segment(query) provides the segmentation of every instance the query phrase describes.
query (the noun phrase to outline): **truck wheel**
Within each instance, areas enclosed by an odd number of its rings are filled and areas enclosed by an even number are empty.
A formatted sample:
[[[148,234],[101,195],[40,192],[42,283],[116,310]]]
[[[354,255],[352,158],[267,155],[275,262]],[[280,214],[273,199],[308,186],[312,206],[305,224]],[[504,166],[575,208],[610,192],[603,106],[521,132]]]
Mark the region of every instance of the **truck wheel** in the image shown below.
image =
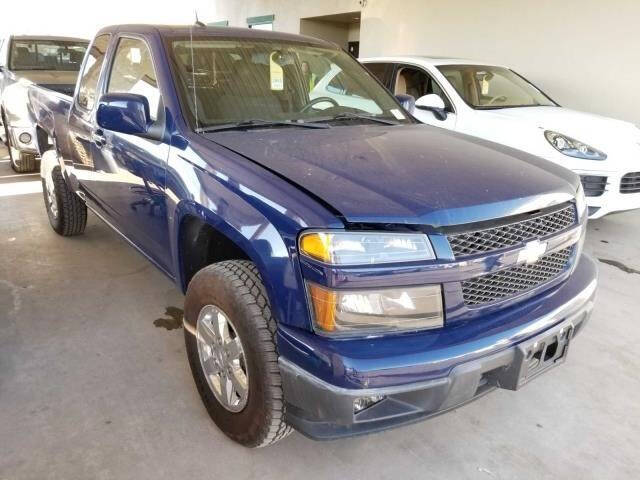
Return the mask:
[[[276,325],[264,287],[256,266],[250,261],[238,260],[220,262],[204,268],[195,275],[189,285],[185,299],[184,330],[188,358],[196,385],[208,413],[219,428],[231,439],[245,446],[253,448],[267,446],[287,436],[293,430],[285,423],[283,394],[275,339]]]
[[[43,194],[46,208],[50,223],[55,232],[63,236],[72,236],[82,234],[85,230],[87,218],[87,208],[84,202],[72,191],[68,187],[65,181],[59,166],[56,166],[48,176],[42,179]]]

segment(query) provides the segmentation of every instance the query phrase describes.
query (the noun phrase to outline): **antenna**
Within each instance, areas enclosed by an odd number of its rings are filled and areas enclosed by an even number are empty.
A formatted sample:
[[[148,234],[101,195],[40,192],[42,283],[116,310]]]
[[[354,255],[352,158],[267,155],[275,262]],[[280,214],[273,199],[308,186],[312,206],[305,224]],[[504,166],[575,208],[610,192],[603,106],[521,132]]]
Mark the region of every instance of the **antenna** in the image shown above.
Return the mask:
[[[193,28],[194,27],[190,26],[190,40],[191,62],[192,78],[193,98],[194,102],[196,130],[200,129],[199,128],[198,109],[197,95],[196,91],[195,66],[194,58],[193,41]],[[197,11],[196,13],[196,19],[197,17]]]
[[[195,25],[201,27],[205,27],[205,24],[199,20],[197,10],[194,9],[195,15]]]

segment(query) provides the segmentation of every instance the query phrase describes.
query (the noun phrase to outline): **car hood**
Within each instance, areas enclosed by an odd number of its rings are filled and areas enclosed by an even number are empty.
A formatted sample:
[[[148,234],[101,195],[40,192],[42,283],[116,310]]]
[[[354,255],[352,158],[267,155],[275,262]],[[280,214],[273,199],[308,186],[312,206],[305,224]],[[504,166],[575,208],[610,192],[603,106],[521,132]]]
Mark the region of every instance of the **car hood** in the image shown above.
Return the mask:
[[[546,207],[573,198],[578,184],[578,178],[568,170],[520,151],[461,134],[425,125],[386,126],[365,125],[335,127],[324,130],[293,128],[219,132],[207,134],[209,139],[274,172],[332,207],[349,223],[417,224],[438,227],[493,219]]]
[[[478,111],[482,118],[490,117],[511,122],[519,122],[543,130],[550,130],[567,135],[575,139],[586,143],[605,152],[621,142],[640,142],[640,130],[631,123],[602,116],[559,107],[550,107],[543,106],[537,107],[510,108]]]

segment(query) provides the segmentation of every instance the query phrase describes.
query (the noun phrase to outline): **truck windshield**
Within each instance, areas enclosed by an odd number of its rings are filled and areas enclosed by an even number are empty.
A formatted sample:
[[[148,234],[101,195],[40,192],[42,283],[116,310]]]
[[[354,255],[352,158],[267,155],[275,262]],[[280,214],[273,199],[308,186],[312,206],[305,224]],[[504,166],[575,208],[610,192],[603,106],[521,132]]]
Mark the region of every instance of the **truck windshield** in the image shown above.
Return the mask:
[[[366,121],[369,116],[378,123],[398,123],[409,122],[396,101],[361,65],[348,54],[336,49],[318,47],[300,43],[264,40],[244,39],[221,40],[203,36],[192,39],[169,40],[168,45],[176,85],[180,93],[185,112],[195,129],[199,131],[208,127],[251,121],[270,122],[277,126],[277,122],[336,122],[340,124]]]
[[[476,109],[493,109],[536,106],[558,106],[553,101],[533,85],[517,74],[507,68],[481,65],[448,65],[437,67],[466,103]]]
[[[86,50],[89,42],[20,39],[14,39],[11,44],[10,59],[10,70],[49,70],[72,71],[79,71]]]

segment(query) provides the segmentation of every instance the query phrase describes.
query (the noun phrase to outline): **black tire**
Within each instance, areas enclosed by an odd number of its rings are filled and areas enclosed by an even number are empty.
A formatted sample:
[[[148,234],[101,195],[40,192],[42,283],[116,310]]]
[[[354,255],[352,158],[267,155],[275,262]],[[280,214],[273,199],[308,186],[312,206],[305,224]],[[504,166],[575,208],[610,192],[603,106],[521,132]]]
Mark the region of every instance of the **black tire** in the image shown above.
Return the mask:
[[[195,382],[203,402],[210,416],[219,428],[231,439],[245,446],[253,448],[268,446],[287,436],[293,430],[285,422],[284,402],[275,337],[277,325],[272,313],[265,289],[256,266],[250,261],[236,260],[216,263],[202,269],[193,278],[189,285],[185,299],[184,330],[187,354]],[[205,305],[215,305],[228,314],[243,345],[249,377],[249,391],[246,406],[239,412],[233,413],[220,404],[209,386],[200,362],[195,332],[199,314]]]
[[[10,146],[9,147],[10,163],[13,170],[18,173],[29,173],[37,171],[37,160],[35,154],[29,153],[20,152],[17,159],[15,159]]]
[[[50,223],[55,232],[62,236],[70,236],[79,235],[83,233],[85,229],[87,220],[87,209],[86,205],[74,192],[69,189],[59,166],[56,166],[51,173],[51,180],[57,208],[57,213],[52,207],[49,197],[49,192],[46,180],[42,178],[42,186],[45,205]]]

